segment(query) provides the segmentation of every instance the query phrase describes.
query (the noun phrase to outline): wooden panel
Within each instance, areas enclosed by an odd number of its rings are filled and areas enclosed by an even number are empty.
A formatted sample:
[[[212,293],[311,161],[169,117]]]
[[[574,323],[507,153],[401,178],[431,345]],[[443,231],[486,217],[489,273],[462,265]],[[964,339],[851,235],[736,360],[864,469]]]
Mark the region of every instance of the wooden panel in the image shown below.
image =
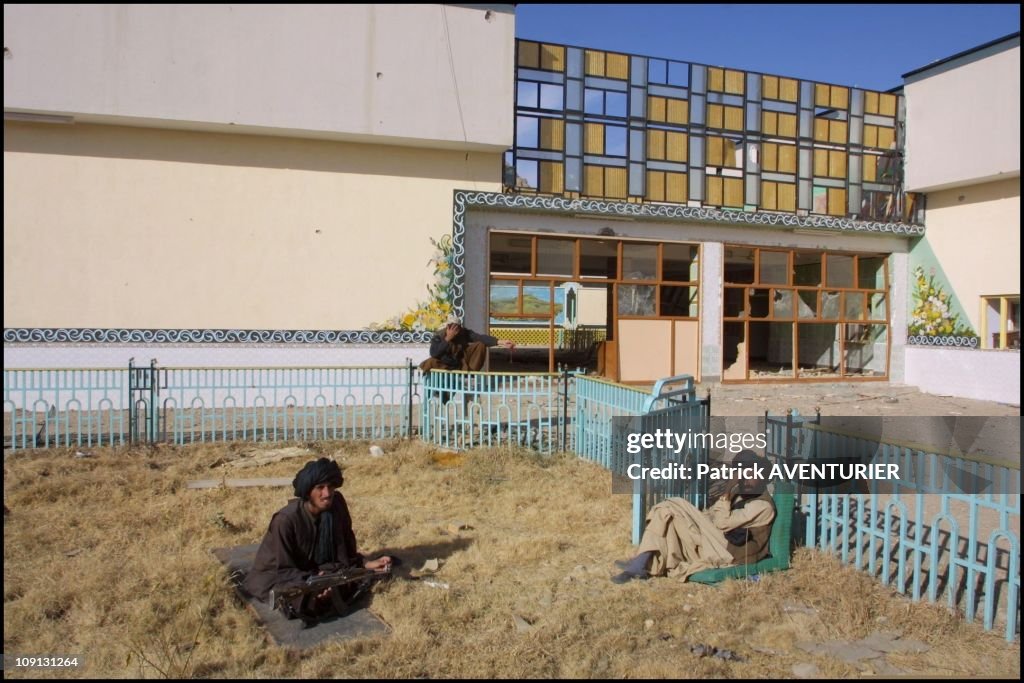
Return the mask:
[[[817,141],[827,142],[829,133],[828,120],[821,118],[815,118],[814,125],[814,139]]]
[[[665,173],[660,171],[647,171],[647,177],[646,198],[651,201],[665,201]]]
[[[778,145],[774,143],[766,143],[763,145],[762,156],[762,166],[765,171],[778,171]]]
[[[744,73],[739,71],[731,70],[725,70],[725,93],[744,95]]]
[[[847,142],[847,136],[848,124],[844,121],[829,121],[829,141],[833,143],[844,144]]]
[[[779,100],[779,77],[763,75],[762,78],[762,98]]]
[[[779,94],[781,100],[791,102],[798,102],[798,82],[794,79],[781,78],[779,84]]]
[[[708,90],[722,92],[724,89],[724,73],[723,69],[714,67],[708,67]]]
[[[864,127],[864,145],[871,147],[878,147],[878,127],[867,123]]]
[[[694,376],[699,382],[700,372],[700,354],[699,323],[693,320],[685,321],[674,321],[674,339],[675,343],[674,354],[674,365],[671,373],[673,376],[681,374],[688,374]]]
[[[688,100],[667,99],[667,121],[673,123],[684,125],[688,123]]]
[[[723,126],[723,109],[722,105],[714,104],[709,104],[707,107],[707,127],[721,129]]]
[[[729,130],[739,131],[743,131],[743,108],[727,106],[724,109],[724,127]]]
[[[585,123],[585,153],[599,155],[604,154],[604,125],[595,123]]]
[[[830,150],[828,154],[828,176],[835,178],[846,178],[847,174],[847,157],[846,153],[842,151]]]
[[[610,78],[623,79],[628,79],[628,74],[629,61],[627,55],[608,53],[606,59],[606,76]]]
[[[878,127],[878,142],[877,146],[883,149],[888,149],[893,148],[895,140],[895,131],[893,128],[885,127]]]
[[[821,107],[828,107],[830,102],[830,89],[828,85],[820,84],[815,84],[815,105]]]
[[[778,183],[777,190],[777,198],[778,210],[792,212],[796,212],[796,185],[788,183]]]
[[[623,199],[628,195],[627,172],[625,168],[605,168],[605,197]]]
[[[831,86],[830,105],[832,108],[844,110],[848,108],[849,98],[849,89],[844,87]]]
[[[779,145],[778,152],[778,172],[787,173],[796,173],[797,167],[797,149],[795,145]]]
[[[762,132],[767,135],[776,135],[778,131],[778,115],[776,112],[764,111],[762,113]]]
[[[880,94],[879,101],[879,113],[884,116],[896,116],[897,100],[897,96],[890,94]]]
[[[560,150],[564,150],[564,120],[560,119],[540,119],[540,145],[542,149]]]
[[[519,41],[518,65],[525,68],[539,68],[539,43],[528,41]]]
[[[865,91],[865,113],[870,114],[878,114],[879,108],[879,93],[871,91]]]
[[[585,71],[586,75],[605,76],[605,53],[600,51],[590,50],[585,50]]]
[[[687,192],[688,188],[687,174],[683,173],[665,173],[666,187],[665,195],[667,201],[679,203],[686,203],[688,198]]]
[[[863,169],[862,174],[864,182],[877,182],[877,156],[866,154],[863,157]]]
[[[846,215],[846,189],[828,188],[828,211],[829,215],[842,216]]]
[[[761,184],[761,208],[767,210],[777,210],[777,183],[770,181],[763,181]]]
[[[797,138],[797,119],[795,114],[779,114],[778,119],[778,135],[785,137],[793,138]]]
[[[815,149],[813,157],[813,175],[817,177],[825,177],[828,173],[828,151],[823,149]]]
[[[584,194],[591,196],[604,196],[604,170],[602,167],[590,165],[584,165]]]
[[[680,162],[687,162],[688,135],[684,133],[668,132],[666,140],[666,157],[669,161]]]
[[[559,162],[541,161],[539,164],[539,191],[544,193],[561,194],[564,190],[564,177],[563,164]]]
[[[706,164],[712,166],[723,166],[723,138],[710,136],[706,138],[706,146],[707,150],[706,159]]]
[[[666,122],[666,98],[653,96],[648,96],[648,119],[652,121],[661,122]]]
[[[743,183],[743,178],[727,178],[722,179],[724,180],[724,205],[730,207],[740,207],[744,206]]]
[[[565,67],[565,48],[561,46],[545,44],[541,46],[540,63],[540,68],[555,71],[564,71]]]
[[[671,376],[674,351],[672,344],[672,320],[619,320],[616,338],[619,346],[620,382],[653,382],[661,378]]]
[[[706,186],[706,195],[705,204],[713,206],[722,206],[723,192],[722,178],[708,176]]]
[[[647,141],[647,154],[649,159],[660,160],[665,160],[665,131],[652,129],[647,131],[648,140]]]

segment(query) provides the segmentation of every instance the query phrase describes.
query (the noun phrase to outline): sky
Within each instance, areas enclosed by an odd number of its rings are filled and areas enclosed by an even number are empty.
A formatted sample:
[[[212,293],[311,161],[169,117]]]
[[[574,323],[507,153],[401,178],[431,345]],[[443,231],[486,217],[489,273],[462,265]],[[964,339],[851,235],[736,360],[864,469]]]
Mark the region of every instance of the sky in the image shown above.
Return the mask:
[[[1020,6],[1016,4],[903,4],[881,5],[845,4],[816,5],[644,4],[541,4],[525,3],[516,5],[516,37],[747,70],[884,91],[902,84],[902,74],[1020,30]]]

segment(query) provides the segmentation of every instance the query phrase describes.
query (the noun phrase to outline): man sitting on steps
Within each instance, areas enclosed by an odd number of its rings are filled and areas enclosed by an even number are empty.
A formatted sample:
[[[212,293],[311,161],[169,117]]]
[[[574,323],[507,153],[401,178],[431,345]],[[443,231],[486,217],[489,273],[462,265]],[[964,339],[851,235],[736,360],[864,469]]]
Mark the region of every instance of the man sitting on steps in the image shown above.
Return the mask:
[[[463,326],[462,321],[457,315],[450,315],[447,320],[445,327],[435,333],[431,340],[429,352],[431,356],[419,365],[424,374],[434,369],[441,369],[471,371],[479,371],[483,369],[487,356],[487,349],[496,345],[511,350],[515,350],[515,343],[510,340],[500,340],[492,336],[477,333]]]

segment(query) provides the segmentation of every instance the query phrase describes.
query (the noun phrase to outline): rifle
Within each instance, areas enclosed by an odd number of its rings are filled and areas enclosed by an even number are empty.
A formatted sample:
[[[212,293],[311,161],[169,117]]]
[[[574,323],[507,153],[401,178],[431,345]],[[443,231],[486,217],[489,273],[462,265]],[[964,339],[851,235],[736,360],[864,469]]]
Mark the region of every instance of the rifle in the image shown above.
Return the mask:
[[[300,583],[284,586],[270,592],[270,603],[276,609],[289,613],[288,604],[295,598],[310,594],[317,595],[330,588],[353,584],[360,584],[349,600],[354,600],[355,597],[378,581],[392,577],[390,567],[385,571],[380,571],[358,567],[343,567],[335,571],[317,575],[311,575]]]

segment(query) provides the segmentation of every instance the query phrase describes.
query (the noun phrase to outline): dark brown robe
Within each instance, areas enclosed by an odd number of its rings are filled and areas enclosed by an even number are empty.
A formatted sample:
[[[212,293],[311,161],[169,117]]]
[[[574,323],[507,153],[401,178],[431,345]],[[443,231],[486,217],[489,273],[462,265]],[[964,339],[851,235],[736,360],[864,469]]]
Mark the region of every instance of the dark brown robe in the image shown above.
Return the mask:
[[[268,529],[257,552],[253,567],[241,585],[246,592],[259,599],[266,600],[273,587],[298,583],[321,569],[314,560],[318,525],[318,520],[309,513],[304,502],[296,498],[273,515]],[[320,515],[334,514],[334,533],[336,566],[363,566],[363,558],[358,552],[350,515],[345,499],[340,492],[335,492],[331,508]]]

